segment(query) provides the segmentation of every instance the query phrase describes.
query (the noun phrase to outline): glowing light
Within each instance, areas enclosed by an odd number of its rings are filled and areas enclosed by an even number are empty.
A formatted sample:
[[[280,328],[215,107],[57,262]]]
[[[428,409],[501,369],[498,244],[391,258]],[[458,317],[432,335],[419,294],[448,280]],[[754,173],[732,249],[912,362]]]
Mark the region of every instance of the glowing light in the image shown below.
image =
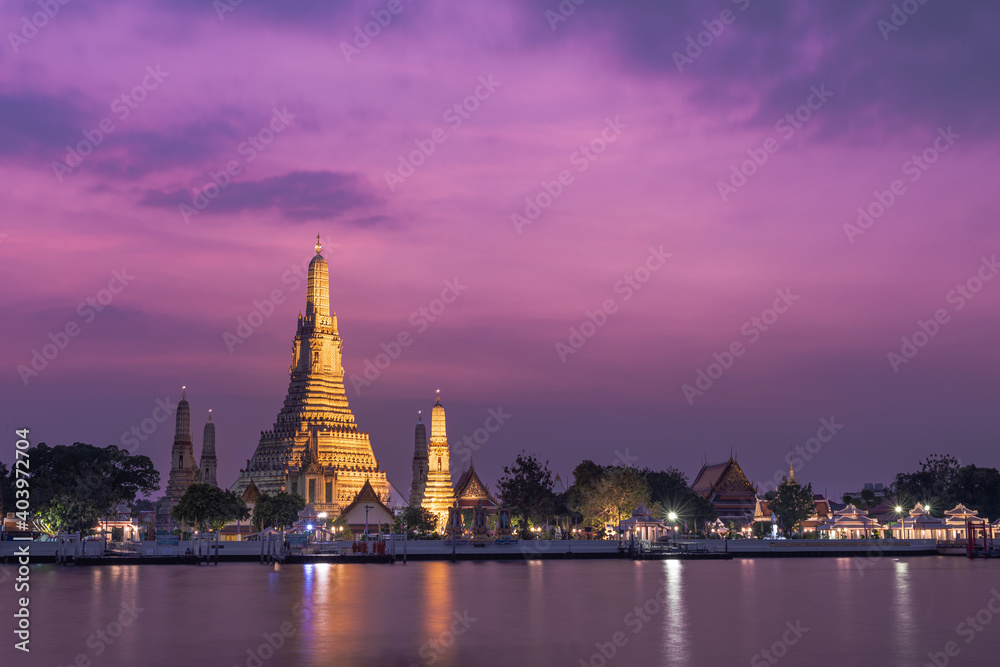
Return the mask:
[[[895,508],[895,512],[900,514],[903,513],[903,507],[898,505]]]
[[[668,519],[671,521],[676,521],[678,517],[677,513],[672,511],[668,513]]]
[[[321,512],[318,514],[318,518],[323,519],[327,518],[328,515],[327,512]]]
[[[311,531],[312,529],[313,531],[313,524],[309,523],[311,524],[307,524],[306,528]]]

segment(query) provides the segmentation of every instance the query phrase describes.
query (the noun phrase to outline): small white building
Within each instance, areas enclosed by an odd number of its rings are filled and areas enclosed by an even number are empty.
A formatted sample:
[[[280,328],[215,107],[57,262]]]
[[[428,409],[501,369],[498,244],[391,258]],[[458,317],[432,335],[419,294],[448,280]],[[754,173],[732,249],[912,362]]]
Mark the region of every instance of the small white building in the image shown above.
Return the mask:
[[[943,540],[947,539],[948,527],[945,521],[931,515],[922,503],[918,503],[901,522],[904,539],[928,539]]]
[[[879,522],[868,515],[866,511],[862,511],[850,503],[844,509],[833,512],[833,519],[824,520],[816,530],[825,533],[829,539],[869,539],[872,535],[872,531],[880,529]]]
[[[645,505],[641,503],[632,513],[630,517],[619,524],[619,534],[627,540],[631,539],[649,541],[657,541],[660,537],[670,534],[671,530],[662,520],[655,519]]]
[[[391,531],[395,517],[392,511],[381,500],[370,483],[367,480],[355,498],[343,511],[340,516],[348,526],[352,534],[356,537],[366,534],[370,535],[381,531],[382,527],[387,525]]]

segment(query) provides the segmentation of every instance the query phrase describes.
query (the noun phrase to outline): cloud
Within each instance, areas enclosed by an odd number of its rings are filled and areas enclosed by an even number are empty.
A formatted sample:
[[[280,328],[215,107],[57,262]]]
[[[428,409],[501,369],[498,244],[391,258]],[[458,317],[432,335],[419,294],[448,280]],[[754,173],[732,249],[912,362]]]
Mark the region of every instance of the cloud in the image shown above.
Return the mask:
[[[90,103],[77,95],[67,97],[55,97],[32,91],[18,93],[0,93],[0,117],[4,118],[0,126],[0,156],[38,159],[39,154],[54,154],[62,149],[64,145],[79,136],[82,119],[95,113],[89,109]]]
[[[5,158],[51,172],[53,162],[67,163],[67,145],[76,149],[82,143],[94,146],[70,177],[75,177],[76,172],[95,172],[102,176],[133,180],[148,174],[166,171],[178,166],[190,166],[214,160],[218,155],[232,152],[244,134],[243,130],[257,123],[227,110],[220,110],[217,117],[175,126],[167,125],[157,129],[129,128],[105,107],[75,90],[58,97],[37,91],[0,94],[0,116],[5,120],[0,125],[0,157]],[[110,134],[100,131],[102,120],[114,124]]]
[[[368,227],[385,224],[389,218],[367,214],[367,210],[380,202],[381,198],[373,195],[365,179],[357,174],[326,171],[294,171],[283,175],[252,181],[233,182],[226,187],[200,212],[206,214],[229,214],[249,211],[278,210],[286,220],[297,223],[320,219],[345,218],[354,214],[360,215],[348,221],[360,227]],[[138,203],[146,206],[174,208],[183,203],[191,205],[193,194],[183,190],[163,191],[149,190]]]
[[[617,2],[582,5],[552,32],[533,32],[529,38],[537,47],[545,40],[591,41],[610,34],[613,56],[634,73],[688,87],[688,99],[699,109],[714,112],[729,121],[739,116],[747,126],[769,126],[802,103],[811,85],[827,85],[838,97],[811,125],[810,130],[829,140],[908,135],[941,125],[953,125],[971,134],[996,134],[992,111],[1000,101],[1000,83],[994,73],[1000,68],[1000,46],[992,32],[1000,14],[1000,6],[924,3],[895,30],[880,28],[879,20],[891,21],[894,4],[880,0],[857,0],[832,4],[803,2],[771,4],[755,0],[743,0],[706,5],[694,2],[664,3],[647,0],[621,0]],[[702,37],[705,46],[688,49],[689,40],[708,30],[707,21],[717,34]],[[679,72],[674,53],[694,56]],[[718,20],[723,9],[732,12],[733,20],[724,26]],[[540,22],[545,20],[534,3],[530,3]]]

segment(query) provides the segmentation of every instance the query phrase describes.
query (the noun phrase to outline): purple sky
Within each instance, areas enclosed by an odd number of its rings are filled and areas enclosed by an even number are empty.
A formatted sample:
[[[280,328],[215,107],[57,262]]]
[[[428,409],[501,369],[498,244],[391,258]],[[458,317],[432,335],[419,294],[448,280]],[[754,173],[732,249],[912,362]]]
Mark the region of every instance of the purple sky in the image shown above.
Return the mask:
[[[29,426],[33,442],[113,444],[188,385],[197,447],[208,408],[216,412],[220,484],[229,485],[282,405],[296,317],[306,298],[295,268],[308,260],[316,233],[324,238],[349,379],[405,331],[414,341],[367,387],[347,389],[354,412],[397,489],[408,490],[416,410],[428,412],[440,387],[454,444],[484,425],[491,407],[512,415],[474,454],[490,485],[522,447],[547,459],[565,477],[583,457],[610,464],[627,451],[636,466],[678,467],[693,478],[703,459],[721,460],[734,448],[750,479],[762,484],[784,467],[789,444],[803,447],[827,418],[845,426],[797,468],[797,478],[836,495],[914,468],[929,452],[948,451],[965,463],[999,466],[997,388],[1000,282],[990,261],[1000,250],[996,192],[1000,50],[994,32],[1000,9],[987,4],[905,3],[912,17],[886,3],[587,1],[563,18],[557,2],[271,2],[248,0],[220,16],[211,1],[73,2],[48,19],[34,2],[5,2],[0,10],[0,180],[4,214],[0,227],[4,437],[0,460],[13,458],[13,429]],[[277,290],[280,302],[244,342],[227,346],[223,336]],[[77,334],[36,377],[18,373],[67,324]],[[138,445],[167,477],[173,420]],[[935,332],[906,364],[889,360],[939,310]],[[420,315],[454,280],[466,288],[425,326]],[[609,300],[610,311],[587,339],[570,334]],[[370,41],[355,40],[372,15],[386,23]],[[726,370],[709,365],[735,344],[740,354]],[[717,376],[700,396],[694,390],[700,371]],[[857,226],[859,206],[878,214],[882,214]],[[99,313],[85,300],[112,297]]]

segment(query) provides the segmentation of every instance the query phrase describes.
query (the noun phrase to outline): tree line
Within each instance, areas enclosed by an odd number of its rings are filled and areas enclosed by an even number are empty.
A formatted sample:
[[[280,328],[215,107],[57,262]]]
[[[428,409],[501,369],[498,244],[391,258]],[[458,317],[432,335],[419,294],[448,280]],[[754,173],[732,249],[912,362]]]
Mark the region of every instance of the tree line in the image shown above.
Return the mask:
[[[601,465],[586,459],[573,470],[574,483],[563,493],[553,492],[554,480],[547,462],[523,451],[505,468],[497,486],[501,502],[511,510],[515,525],[523,539],[533,538],[532,527],[555,524],[567,530],[573,527],[601,536],[607,525],[616,525],[641,504],[657,519],[673,518],[684,532],[699,532],[717,516],[711,503],[693,491],[685,474],[673,467],[661,470],[623,465]],[[80,442],[52,447],[42,442],[28,450],[30,465],[30,505],[35,523],[46,533],[73,532],[91,533],[101,520],[116,514],[119,505],[131,506],[133,517],[142,509],[155,509],[154,503],[144,499],[159,489],[160,476],[148,456],[132,454],[115,446],[100,447]],[[992,521],[1000,517],[1000,470],[962,464],[953,456],[934,454],[921,461],[916,471],[898,473],[890,486],[892,501],[909,511],[918,501],[938,516],[961,502]],[[238,494],[205,484],[193,484],[173,510],[173,519],[196,530],[215,531],[230,522],[248,520],[257,531],[269,527],[284,528],[293,524],[306,503],[301,496],[286,493],[262,494],[251,513]],[[813,487],[786,480],[765,496],[783,532],[790,533],[814,512]],[[396,525],[427,533],[433,529],[434,517],[418,508],[403,510]],[[0,502],[6,514],[15,507],[14,473],[0,461]],[[861,496],[860,508],[869,508],[874,499]]]

